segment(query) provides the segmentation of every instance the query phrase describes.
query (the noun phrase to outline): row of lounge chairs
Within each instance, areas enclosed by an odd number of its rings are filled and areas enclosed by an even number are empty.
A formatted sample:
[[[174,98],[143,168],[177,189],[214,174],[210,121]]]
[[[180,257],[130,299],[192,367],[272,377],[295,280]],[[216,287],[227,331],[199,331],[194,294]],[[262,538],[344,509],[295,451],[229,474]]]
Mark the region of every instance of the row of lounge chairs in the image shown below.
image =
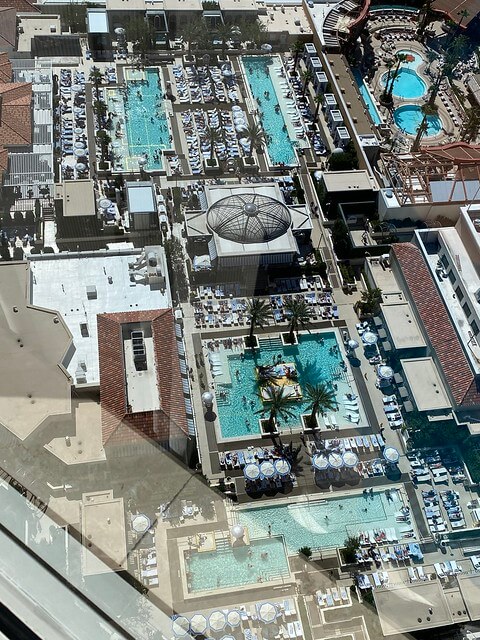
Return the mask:
[[[325,592],[320,591],[320,590],[316,592],[316,599],[318,604],[320,608],[327,607],[327,608],[341,605],[345,605],[350,603],[350,598],[347,589],[343,585],[338,588],[329,588],[325,590]]]

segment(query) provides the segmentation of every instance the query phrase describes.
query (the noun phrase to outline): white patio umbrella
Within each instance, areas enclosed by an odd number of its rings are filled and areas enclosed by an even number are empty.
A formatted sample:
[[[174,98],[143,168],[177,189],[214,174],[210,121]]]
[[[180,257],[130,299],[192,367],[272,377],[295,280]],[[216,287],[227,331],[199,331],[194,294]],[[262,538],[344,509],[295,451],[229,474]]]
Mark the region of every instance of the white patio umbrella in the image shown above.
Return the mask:
[[[106,198],[101,198],[98,202],[99,206],[103,209],[107,209],[112,205],[112,201],[110,199]]]
[[[383,451],[383,456],[385,460],[391,463],[395,463],[398,462],[400,455],[397,449],[391,446],[387,446]]]
[[[263,622],[267,623],[271,623],[277,618],[278,612],[276,607],[273,603],[267,602],[259,604],[257,608],[258,616]]]
[[[74,147],[80,149],[85,149],[85,144],[81,141],[77,141],[74,143]]]
[[[75,148],[73,151],[73,154],[77,157],[84,157],[87,155],[87,151],[84,149]]]
[[[343,455],[343,461],[345,466],[351,468],[355,467],[358,464],[359,460],[358,456],[355,452],[351,451],[346,451]]]
[[[244,474],[247,479],[254,480],[258,478],[260,474],[260,469],[258,465],[254,463],[250,463],[245,466],[244,470]]]
[[[222,637],[221,640],[236,640],[234,636],[230,635],[226,635]]]
[[[377,374],[380,378],[385,379],[390,379],[392,378],[394,374],[393,370],[390,366],[384,365],[379,365],[377,368]]]
[[[138,514],[133,517],[132,522],[132,529],[138,533],[144,533],[150,528],[151,524],[150,519],[144,514]]]
[[[231,627],[235,627],[239,625],[240,625],[241,620],[241,616],[239,611],[237,610],[232,610],[227,613],[227,622]]]
[[[260,467],[260,471],[264,476],[268,478],[272,477],[275,473],[275,468],[272,462],[266,461],[265,461],[261,463]]]
[[[272,51],[272,45],[267,43],[265,43],[261,45],[261,50],[268,53]]]
[[[335,469],[339,469],[345,464],[341,455],[337,453],[331,453],[328,458],[329,465],[333,468]]]
[[[179,616],[172,621],[172,629],[175,635],[179,637],[185,636],[189,633],[190,623],[188,619],[184,616]]]
[[[81,162],[77,163],[76,162],[75,168],[79,171],[85,171],[87,167],[86,166],[84,163],[79,163]]]
[[[357,349],[359,347],[359,343],[355,340],[354,339],[350,339],[347,344],[350,349],[353,350]]]
[[[317,469],[322,471],[327,469],[329,466],[329,461],[324,455],[318,454],[313,457],[312,463],[313,467]]]
[[[215,631],[219,631],[223,630],[226,624],[226,617],[224,613],[220,610],[216,610],[211,613],[209,619],[209,625],[211,630]]]
[[[78,128],[75,128],[74,133],[75,131],[75,134],[79,135],[83,133],[84,131],[84,129],[80,127],[76,127]]]
[[[204,634],[207,628],[207,621],[206,617],[202,614],[196,613],[198,614],[193,615],[190,621],[190,629],[193,634]]]
[[[375,333],[368,331],[362,335],[362,340],[365,344],[370,345],[372,345],[376,344],[378,340],[378,336]]]
[[[274,464],[276,471],[281,475],[286,475],[290,473],[291,467],[290,463],[286,460],[285,459],[275,460]]]

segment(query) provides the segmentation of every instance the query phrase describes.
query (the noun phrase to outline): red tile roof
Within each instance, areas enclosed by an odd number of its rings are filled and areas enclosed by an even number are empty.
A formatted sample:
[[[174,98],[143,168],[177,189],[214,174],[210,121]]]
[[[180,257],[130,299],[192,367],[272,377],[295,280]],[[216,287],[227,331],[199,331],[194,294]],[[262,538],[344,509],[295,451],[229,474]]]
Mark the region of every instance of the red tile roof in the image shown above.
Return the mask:
[[[28,0],[0,0],[0,7],[9,8],[11,7],[15,9],[17,13],[34,12],[41,12],[41,9]]]
[[[174,324],[174,317],[171,309],[160,310],[118,313],[114,314],[102,314],[97,316],[99,353],[101,410],[103,442],[125,444],[132,443],[142,438],[147,438],[165,444],[173,439],[186,438],[188,434],[185,405]],[[128,410],[125,382],[122,325],[139,322],[150,322],[153,336],[158,389],[161,406],[160,410],[133,413]]]
[[[480,395],[472,372],[455,329],[434,282],[430,271],[418,247],[410,243],[401,243],[392,245],[393,253],[399,264],[412,298],[443,372],[453,398],[457,405],[473,405],[480,404]]]
[[[12,68],[11,63],[6,52],[0,52],[0,82],[11,82],[12,78]]]
[[[0,146],[29,145],[32,140],[32,88],[30,83],[0,83]]]

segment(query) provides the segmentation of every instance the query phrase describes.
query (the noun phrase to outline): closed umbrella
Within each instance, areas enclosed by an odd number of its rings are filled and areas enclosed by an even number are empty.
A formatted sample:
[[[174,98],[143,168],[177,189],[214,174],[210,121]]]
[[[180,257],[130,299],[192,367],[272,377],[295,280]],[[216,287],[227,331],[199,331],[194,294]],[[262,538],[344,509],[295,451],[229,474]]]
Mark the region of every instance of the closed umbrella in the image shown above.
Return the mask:
[[[182,637],[187,635],[189,631],[190,623],[188,619],[184,616],[179,616],[172,621],[172,628],[175,635],[179,637]]]
[[[342,467],[344,463],[343,459],[341,455],[337,453],[331,453],[328,458],[329,465],[333,468],[335,469],[339,469]]]
[[[348,342],[348,347],[352,350],[354,350],[358,348],[359,347],[359,343],[355,340],[354,339],[350,339]]]
[[[358,464],[359,460],[358,456],[355,452],[351,451],[348,451],[343,454],[343,461],[345,466],[351,468],[355,467]]]
[[[207,620],[205,616],[197,613],[197,614],[193,615],[190,621],[190,629],[193,634],[204,634],[207,628]]]
[[[138,514],[133,517],[132,522],[132,529],[138,533],[144,533],[150,528],[151,524],[150,519],[144,514]]]
[[[394,374],[393,370],[390,366],[384,365],[379,365],[377,368],[377,374],[380,378],[385,379],[390,379],[392,378]]]
[[[245,466],[244,470],[244,474],[247,479],[251,480],[255,480],[259,477],[260,473],[260,469],[258,465],[254,463],[250,463]]]
[[[84,143],[80,141],[77,141],[74,143],[74,147],[80,149],[85,149],[85,145]]]
[[[362,340],[365,344],[370,345],[372,345],[376,344],[378,340],[378,336],[375,333],[368,331],[362,335]]]
[[[400,456],[398,450],[395,448],[391,446],[387,446],[383,451],[383,456],[385,460],[391,463],[394,463],[398,462]]]
[[[276,460],[274,464],[276,471],[281,475],[287,475],[290,473],[291,467],[290,463],[286,460],[282,459],[278,460]]]
[[[329,462],[327,458],[323,455],[318,455],[318,454],[313,457],[312,463],[314,467],[315,468],[322,471],[327,469],[329,466]]]
[[[273,603],[267,602],[262,603],[257,606],[257,611],[259,619],[266,623],[272,623],[277,618],[278,612],[276,607]]]
[[[275,473],[275,469],[274,465],[270,462],[269,461],[265,461],[261,463],[260,467],[260,471],[264,476],[268,478],[272,477]]]
[[[73,151],[73,154],[77,157],[85,157],[87,154],[86,150],[84,149],[75,148]]]
[[[226,624],[226,617],[224,613],[220,610],[216,610],[210,614],[209,621],[209,625],[211,630],[215,631],[219,631],[223,630]]]
[[[240,625],[241,619],[240,612],[237,610],[232,610],[227,613],[227,621],[230,626],[233,627]]]

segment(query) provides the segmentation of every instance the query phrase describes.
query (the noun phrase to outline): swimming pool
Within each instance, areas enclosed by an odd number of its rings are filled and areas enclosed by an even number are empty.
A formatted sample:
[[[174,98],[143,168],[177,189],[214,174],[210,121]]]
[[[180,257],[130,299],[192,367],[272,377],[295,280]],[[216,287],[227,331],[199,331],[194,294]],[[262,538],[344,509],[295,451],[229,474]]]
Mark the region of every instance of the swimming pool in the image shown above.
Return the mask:
[[[360,94],[365,102],[366,106],[374,124],[378,125],[382,123],[382,119],[380,116],[374,101],[367,87],[366,86],[361,73],[358,69],[353,69],[352,71],[358,87]]]
[[[264,406],[268,408],[268,403],[263,404],[258,395],[259,389],[254,368],[259,365],[270,365],[275,357],[281,353],[283,361],[294,363],[298,374],[298,382],[303,392],[306,383],[314,384],[333,381],[337,386],[336,395],[340,400],[343,394],[351,391],[341,364],[343,359],[338,347],[337,339],[332,331],[313,334],[299,334],[299,344],[295,346],[283,346],[280,338],[260,338],[260,349],[252,353],[248,351],[242,357],[239,352],[228,355],[226,361],[228,368],[227,382],[217,383],[217,406],[222,438],[235,438],[260,434],[259,421],[263,416],[256,413]],[[297,428],[301,426],[301,413],[309,413],[307,400],[289,402],[288,408],[295,416],[286,420],[279,417],[280,429]],[[268,418],[268,410],[264,415]]]
[[[159,72],[156,68],[147,68],[143,74],[136,76],[132,70],[127,78],[127,93],[124,101],[125,107],[125,124],[127,133],[129,156],[139,157],[147,153],[148,159],[145,169],[150,170],[161,170],[163,165],[161,151],[171,148],[169,127]]]
[[[315,550],[342,546],[347,536],[357,534],[362,531],[377,531],[395,527],[398,536],[408,525],[396,521],[396,517],[404,503],[396,490],[390,490],[392,501],[388,500],[384,492],[376,490],[372,496],[361,494],[306,503],[295,503],[242,509],[238,511],[239,522],[247,528],[250,536],[261,536],[268,532],[269,524],[274,535],[283,534],[289,555],[294,554],[303,546],[308,546]]]
[[[407,104],[395,109],[394,114],[394,120],[396,125],[404,132],[411,135],[416,135],[419,126],[423,118],[420,105]],[[439,134],[442,128],[442,121],[440,117],[436,115],[427,116],[427,129],[424,135],[426,137],[431,137]]]
[[[393,95],[400,98],[409,99],[414,99],[422,97],[427,92],[427,87],[425,83],[419,75],[416,70],[423,61],[423,58],[416,52],[408,50],[399,50],[398,53],[407,55],[409,59],[401,64],[399,73],[394,83],[393,90]],[[389,73],[385,73],[382,77],[382,83],[385,85]]]
[[[226,539],[217,540],[217,551],[203,552],[192,551],[186,552],[185,559],[188,587],[189,592],[194,592],[214,590],[286,578],[290,575],[288,560],[283,540],[279,537],[274,537],[251,540],[251,544],[235,548],[231,547],[230,542]]]
[[[283,97],[277,94],[271,75],[274,71],[274,67],[282,65],[279,56],[247,56],[242,58],[244,70],[252,93],[259,106],[259,116],[267,137],[267,147],[269,156],[273,164],[283,163],[287,165],[297,164],[294,148],[295,146],[291,139],[287,130],[287,126],[281,109],[275,109],[275,105],[281,103]]]

